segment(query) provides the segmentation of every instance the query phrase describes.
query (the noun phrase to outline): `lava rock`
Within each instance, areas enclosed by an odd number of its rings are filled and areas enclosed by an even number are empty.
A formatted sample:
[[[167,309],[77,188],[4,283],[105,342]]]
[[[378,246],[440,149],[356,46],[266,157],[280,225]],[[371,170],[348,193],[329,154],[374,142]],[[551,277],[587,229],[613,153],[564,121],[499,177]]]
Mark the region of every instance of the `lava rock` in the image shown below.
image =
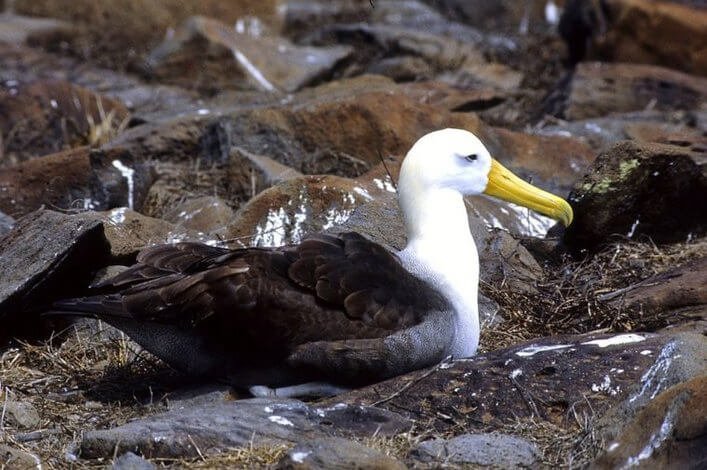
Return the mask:
[[[5,265],[13,268],[0,270],[0,315],[3,325],[0,335],[0,342],[13,334],[38,336],[45,332],[37,318],[37,311],[47,307],[53,299],[79,293],[81,284],[87,285],[94,270],[98,268],[105,259],[106,248],[101,222],[97,220],[88,220],[78,217],[73,217],[47,210],[42,210],[19,219],[13,230],[0,240],[0,257]]]
[[[62,2],[37,2],[33,0],[15,0],[12,5],[18,14],[56,18],[72,21],[79,33],[65,39],[64,44],[57,41],[50,45],[50,49],[62,51],[68,48],[71,52],[86,54],[93,60],[106,65],[125,64],[137,68],[138,62],[135,57],[143,57],[156,44],[164,39],[165,32],[194,15],[202,15],[218,18],[228,24],[233,24],[247,15],[254,15],[261,19],[264,23],[276,28],[281,21],[281,2],[277,0],[240,0],[236,2],[225,2],[218,0],[191,1],[180,3],[178,7],[161,1],[145,3],[129,7],[112,2],[97,3],[92,0],[74,0],[70,6]],[[111,37],[101,48],[86,47],[89,44],[98,44],[107,37]]]
[[[704,3],[699,1],[665,2],[656,2],[648,0],[605,0],[601,2],[567,1],[559,29],[570,50],[574,63],[589,55],[611,61],[633,63],[647,63],[665,66],[700,75],[707,75],[707,34],[703,25],[707,23],[707,12],[704,8]],[[676,37],[687,38],[691,40],[676,40]]]
[[[2,408],[6,423],[5,424],[21,429],[34,429],[38,427],[40,423],[40,417],[35,407],[28,403],[16,401],[4,401]]]
[[[191,162],[196,158],[209,165],[228,162],[233,146],[259,156],[265,156],[299,172],[319,173],[332,169],[331,162],[320,168],[312,156],[318,152],[322,155],[341,155],[342,163],[333,167],[345,170],[341,176],[351,175],[359,165],[352,164],[351,157],[371,166],[380,163],[381,156],[404,155],[415,141],[428,132],[446,127],[464,128],[476,132],[481,126],[481,121],[473,113],[455,113],[419,102],[421,98],[408,96],[404,89],[384,77],[363,76],[353,79],[336,81],[313,88],[305,89],[281,102],[244,107],[222,103],[221,112],[200,116],[186,116],[159,123],[140,126],[122,134],[102,148],[126,151],[140,161],[149,159]]]
[[[570,409],[579,413],[583,410],[601,416],[609,409],[621,407],[623,411],[614,417],[612,423],[624,422],[659,394],[674,385],[704,374],[707,366],[707,344],[701,336],[688,334],[666,335],[638,334],[632,333],[615,335],[584,335],[548,337],[521,344],[401,376],[375,385],[356,390],[319,402],[326,406],[335,403],[376,403],[380,407],[392,410],[406,410],[406,414],[416,420],[429,423],[435,431],[444,432],[462,425],[473,431],[485,431],[491,426],[502,426],[510,420],[538,417],[567,428],[575,426]]]
[[[140,206],[152,181],[152,174],[149,165],[134,162],[128,154],[122,152],[91,150],[87,147],[74,149],[33,159],[16,165],[0,169],[0,209],[14,216],[21,216],[48,205],[57,208],[69,210],[107,209],[118,206]]]
[[[600,300],[607,302],[617,309],[632,309],[643,314],[670,312],[675,319],[670,322],[670,327],[675,328],[681,323],[688,321],[702,323],[707,322],[707,289],[703,288],[707,285],[707,255],[695,260],[663,272],[639,282],[613,292],[599,296]],[[703,254],[707,247],[703,247]]]
[[[522,468],[537,468],[539,453],[535,445],[524,439],[511,435],[496,433],[488,433],[486,434],[467,434],[456,436],[450,439],[434,439],[422,442],[412,451],[412,455],[418,460],[425,462],[437,462],[441,461],[454,464],[488,466],[513,469]]]
[[[579,139],[587,144],[597,153],[604,151],[617,142],[627,139],[684,146],[705,145],[703,133],[707,130],[707,111],[662,111],[650,110],[616,114],[605,117],[586,119],[575,121],[561,121],[555,124],[546,125],[534,131],[541,135],[571,136]]]
[[[5,468],[28,469],[41,467],[41,462],[37,456],[29,453],[9,446],[4,444],[0,444],[0,466]]]
[[[704,109],[707,101],[707,79],[656,66],[633,64],[615,64],[595,62],[582,62],[576,67],[569,88],[569,94],[564,114],[565,119],[574,120],[601,117],[608,114],[642,110],[647,108],[659,110],[677,110]]]
[[[274,247],[299,242],[306,234],[328,229],[347,220],[354,208],[366,201],[373,199],[380,190],[369,188],[353,180],[330,175],[324,176],[308,176],[289,180],[268,189],[259,194],[238,211],[227,231],[227,237],[237,241],[242,246],[255,246]]]
[[[0,238],[11,231],[15,224],[15,219],[4,213],[0,211]]]
[[[2,163],[15,163],[34,157],[53,153],[86,145],[96,145],[106,142],[121,130],[127,123],[129,112],[121,102],[103,95],[96,94],[88,89],[63,81],[46,80],[0,91],[0,131],[3,135],[5,149]]]
[[[400,470],[408,468],[399,461],[378,451],[349,439],[334,437],[316,438],[299,444],[288,452],[286,456],[278,462],[275,468],[279,469],[304,470],[348,469],[355,468],[372,468],[384,470]]]
[[[70,34],[73,28],[70,23],[50,18],[40,18],[18,15],[4,11],[0,17],[0,42],[12,44],[22,44],[36,36],[41,36]],[[0,2],[0,9],[2,9],[2,2]]]
[[[212,233],[230,223],[233,218],[234,212],[221,198],[205,196],[197,198],[186,200],[171,209],[164,215],[164,219],[179,226],[204,233]]]
[[[135,420],[113,429],[89,431],[83,434],[80,444],[80,455],[84,458],[95,458],[113,455],[117,451],[136,451],[149,458],[162,457],[182,457],[198,455],[197,447],[204,454],[221,451],[235,447],[248,447],[279,443],[297,443],[334,435],[370,435],[374,433],[385,436],[409,430],[412,423],[398,414],[370,407],[342,405],[316,408],[297,400],[258,399],[216,402],[190,407],[181,407],[146,418]]]
[[[565,241],[573,250],[593,249],[609,242],[611,236],[617,234],[630,237],[647,236],[659,243],[681,241],[704,233],[707,228],[707,215],[703,203],[707,198],[707,177],[704,157],[699,153],[668,145],[628,142],[619,143],[598,157],[590,173],[577,183],[568,199],[574,210],[575,219],[565,232]]]
[[[703,375],[687,382],[676,385],[661,393],[652,400],[637,414],[635,418],[619,430],[613,429],[613,441],[608,444],[605,450],[593,463],[589,468],[596,469],[609,469],[636,466],[643,468],[670,468],[693,469],[704,468],[707,464],[707,455],[705,451],[707,443],[707,376]]]
[[[157,468],[154,464],[131,452],[126,452],[114,460],[114,461],[111,467],[112,470],[153,470]]]
[[[334,67],[351,53],[351,49],[343,46],[324,48],[297,46],[282,38],[277,38],[267,33],[259,20],[255,19],[249,25],[242,19],[237,22],[235,29],[217,20],[200,16],[190,17],[174,34],[151,52],[147,60],[151,73],[163,81],[213,92],[231,88],[248,88],[271,92],[280,90],[290,92],[315,83],[330,73]],[[194,71],[190,75],[184,71]]]

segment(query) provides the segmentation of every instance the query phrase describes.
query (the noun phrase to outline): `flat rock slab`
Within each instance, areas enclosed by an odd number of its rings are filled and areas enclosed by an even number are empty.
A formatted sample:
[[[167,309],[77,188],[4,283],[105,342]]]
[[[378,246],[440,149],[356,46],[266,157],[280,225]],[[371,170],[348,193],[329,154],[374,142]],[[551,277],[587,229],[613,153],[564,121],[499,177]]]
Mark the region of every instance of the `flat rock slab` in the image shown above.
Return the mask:
[[[14,321],[23,322],[17,315],[23,311],[22,317],[30,317],[26,312],[45,300],[48,290],[63,292],[69,295],[79,280],[75,277],[68,280],[65,275],[77,264],[90,264],[87,260],[97,261],[96,252],[103,245],[102,227],[100,221],[67,216],[54,211],[42,210],[31,214],[19,220],[13,230],[0,241],[0,258],[5,269],[0,270],[0,319],[4,322],[0,339],[6,334],[12,334]]]
[[[111,467],[111,470],[154,470],[158,468],[154,464],[131,452],[127,452],[116,459],[115,459]]]
[[[707,79],[656,66],[636,64],[613,64],[597,62],[581,62],[576,68],[570,86],[565,118],[573,120],[604,116],[613,113],[618,113],[648,109],[666,110],[705,109],[705,99],[707,95]]]
[[[268,445],[275,443],[298,443],[321,437],[340,435],[370,436],[375,435],[389,435],[408,431],[413,424],[408,419],[390,411],[363,406],[339,404],[325,407],[313,407],[297,400],[256,399],[235,401],[215,401],[196,406],[174,406],[170,411],[147,418],[134,421],[113,429],[86,432],[80,442],[78,452],[82,458],[110,457],[116,452],[136,452],[149,458],[164,457],[197,456],[199,452],[205,453],[214,452],[236,447]]]
[[[466,434],[457,436],[451,439],[432,439],[421,443],[411,452],[417,460],[426,461],[487,466],[491,466],[509,469],[524,468],[532,468],[537,465],[539,453],[535,445],[524,439],[511,435],[496,433],[485,433],[481,434]]]
[[[319,470],[363,468],[372,468],[384,470],[403,470],[407,468],[403,463],[376,450],[354,441],[348,439],[335,437],[321,438],[299,444],[289,451],[285,457],[274,467],[281,470]]]
[[[326,400],[321,404],[350,403],[381,407],[405,414],[442,432],[462,426],[472,430],[482,430],[527,417],[539,417],[561,426],[572,426],[570,409],[579,410],[591,406],[591,411],[598,415],[627,399],[632,410],[637,410],[670,386],[707,371],[707,343],[701,335],[660,335],[627,333],[616,335],[584,335],[549,337],[471,358],[441,364],[434,368],[412,373]]]
[[[225,88],[249,88],[268,92],[281,91],[292,92],[321,80],[341,61],[351,55],[353,49],[343,46],[321,48],[295,45],[284,39],[263,32],[260,24],[250,25],[240,19],[235,28],[218,20],[202,16],[188,18],[174,33],[148,55],[148,65],[159,79],[187,87],[196,87],[212,91]],[[190,69],[196,71],[197,75],[188,74]],[[212,58],[211,63],[204,58]]]
[[[707,321],[707,263],[707,242],[700,251],[704,254],[697,259],[616,291],[600,296],[599,300],[604,300],[617,309],[628,308],[646,313],[660,313],[669,312],[677,321],[671,321],[670,327],[675,328],[680,320]]]

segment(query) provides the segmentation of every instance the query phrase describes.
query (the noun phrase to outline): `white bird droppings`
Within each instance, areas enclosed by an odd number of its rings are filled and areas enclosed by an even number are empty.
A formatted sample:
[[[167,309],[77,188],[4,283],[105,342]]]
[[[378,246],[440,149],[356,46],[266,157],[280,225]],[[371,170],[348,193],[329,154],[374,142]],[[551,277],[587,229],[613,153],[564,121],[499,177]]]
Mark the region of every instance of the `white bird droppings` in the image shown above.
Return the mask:
[[[294,427],[294,424],[288,419],[282,416],[276,415],[268,417],[268,420],[274,423],[284,426],[289,426]]]
[[[118,159],[112,161],[113,166],[120,171],[121,175],[126,179],[128,187],[128,208],[133,209],[134,180],[134,176],[135,170],[125,165]]]
[[[293,462],[298,463],[303,463],[304,460],[310,455],[311,455],[311,451],[296,451],[291,454],[291,458]]]
[[[608,338],[593,340],[581,343],[583,345],[594,345],[598,347],[603,348],[614,345],[630,343],[638,342],[642,341],[646,338],[637,334],[622,334]]]
[[[533,345],[525,348],[515,353],[517,356],[524,357],[529,357],[535,355],[536,353],[555,350],[564,349],[571,347],[570,345],[560,344],[556,345],[539,346]]]

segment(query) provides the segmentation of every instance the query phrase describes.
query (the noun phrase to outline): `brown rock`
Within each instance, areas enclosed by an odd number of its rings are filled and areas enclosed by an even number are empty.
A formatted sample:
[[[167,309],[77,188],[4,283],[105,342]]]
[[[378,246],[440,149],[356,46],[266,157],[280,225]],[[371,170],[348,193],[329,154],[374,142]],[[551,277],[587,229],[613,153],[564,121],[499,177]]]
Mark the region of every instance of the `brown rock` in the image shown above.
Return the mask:
[[[316,470],[364,468],[387,470],[402,470],[408,468],[399,461],[379,451],[363,445],[352,440],[338,437],[324,437],[298,444],[288,452],[286,456],[278,462],[275,468],[291,470]]]
[[[487,137],[484,141],[494,157],[521,176],[548,190],[562,195],[567,194],[577,179],[584,174],[596,157],[595,153],[589,146],[578,139],[572,137],[554,136],[537,136],[525,133],[515,132],[500,128],[494,128],[492,133],[486,133]]]
[[[598,157],[590,173],[577,183],[569,197],[575,213],[575,219],[565,233],[565,241],[575,250],[592,249],[609,242],[611,236],[617,234],[630,237],[647,236],[658,242],[682,241],[689,237],[699,236],[707,230],[707,216],[702,203],[707,197],[707,176],[705,172],[705,160],[702,154],[674,146],[626,141],[618,144]]]
[[[653,469],[666,468],[697,469],[707,465],[707,403],[707,376],[704,375],[672,387],[657,396],[629,423],[614,436],[614,441],[609,443],[605,450],[593,463],[589,468],[596,469],[610,469],[634,466]]]
[[[707,128],[703,123],[707,116],[707,112],[679,111],[638,111],[576,121],[560,121],[534,130],[536,134],[574,137],[589,145],[597,153],[604,151],[617,142],[628,139],[649,142],[665,143],[689,148],[694,151],[698,151],[706,145],[704,132]]]
[[[599,299],[608,302],[617,309],[633,309],[643,314],[671,312],[675,319],[670,326],[675,329],[676,323],[683,323],[687,320],[704,324],[707,320],[707,263],[707,255],[695,260],[614,292],[601,295]]]
[[[159,125],[146,125],[131,129],[104,147],[108,149],[124,149],[136,157],[190,161],[199,156],[208,163],[228,161],[231,147],[235,146],[254,154],[266,156],[297,171],[320,171],[312,154],[340,156],[343,163],[334,167],[345,169],[345,174],[351,175],[364,170],[352,157],[369,165],[379,164],[381,155],[404,155],[416,140],[428,132],[446,127],[458,127],[478,132],[482,124],[476,115],[469,113],[451,113],[433,106],[423,104],[408,96],[391,81],[381,77],[365,76],[353,79],[337,81],[314,88],[303,90],[285,102],[241,109],[226,109],[217,116],[212,115],[181,118]],[[327,164],[324,170],[333,168]]]
[[[341,46],[321,48],[294,45],[283,38],[279,38],[263,30],[262,24],[254,19],[250,24],[241,18],[235,28],[215,19],[198,16],[189,19],[161,44],[151,52],[147,60],[151,73],[162,81],[211,93],[228,88],[292,92],[321,80],[330,73],[334,67],[351,53],[350,48]]]
[[[0,92],[0,132],[3,136],[4,148],[4,155],[0,155],[0,165],[6,165],[30,158],[84,145],[99,145],[114,137],[127,123],[129,114],[124,105],[116,100],[95,93],[85,88],[63,81],[41,81],[29,85],[9,88]]]
[[[180,112],[185,108],[197,110],[202,108],[194,93],[181,89],[164,85],[145,83],[135,77],[87,63],[78,58],[69,57],[64,53],[54,54],[40,48],[52,48],[45,44],[40,43],[33,47],[4,44],[0,41],[0,70],[2,70],[3,88],[9,93],[18,92],[21,88],[41,82],[68,82],[86,88],[102,97],[105,112],[107,107],[105,99],[109,98],[123,104],[132,111],[140,115],[131,124],[139,121],[147,113],[164,112],[172,116]],[[61,42],[53,38],[47,38],[53,47]],[[46,110],[51,106],[51,101],[45,100]],[[93,119],[97,123],[101,121]]]
[[[152,180],[152,174],[148,165],[133,163],[131,156],[124,152],[91,150],[86,146],[22,162],[0,170],[0,210],[15,216],[21,216],[47,205],[53,208],[68,210],[104,209],[119,206],[131,206],[139,207]]]
[[[281,21],[278,10],[279,0],[240,0],[236,2],[225,2],[218,0],[127,0],[119,4],[108,0],[15,0],[14,7],[16,12],[25,15],[57,18],[70,21],[80,29],[82,34],[72,37],[68,44],[69,48],[86,54],[105,65],[128,64],[141,57],[164,38],[165,32],[191,16],[202,15],[218,18],[222,21],[232,24],[244,16],[257,16],[266,24],[278,29]]]
[[[698,75],[707,76],[707,9],[696,4],[691,7],[678,2],[639,0],[606,0],[606,31],[595,36],[593,44],[600,56],[611,61],[654,64],[674,68]]]
[[[461,87],[466,82],[465,88],[481,87],[509,91],[517,90],[523,78],[523,74],[505,65],[487,60],[476,42],[443,35],[432,34],[424,27],[412,28],[386,24],[358,23],[360,24],[336,24],[323,28],[307,40],[316,44],[347,44],[354,48],[355,53],[341,74],[346,77],[369,73],[383,74],[397,80],[415,80],[421,78],[428,79],[434,77]]]
[[[564,114],[567,119],[574,120],[603,116],[607,114],[641,110],[648,108],[660,110],[705,109],[707,101],[707,79],[651,65],[618,64],[588,62],[578,64],[570,84],[568,101]]]
[[[164,220],[149,217],[123,207],[104,212],[87,212],[73,216],[80,219],[102,221],[104,229],[103,233],[108,254],[112,258],[118,260],[133,259],[141,249],[151,245],[166,243],[176,243],[182,241],[192,241],[207,242],[212,241],[211,237],[207,234],[188,229],[182,226],[177,226]]]
[[[173,208],[165,214],[164,219],[177,225],[182,227],[204,233],[212,233],[226,226],[233,218],[234,212],[224,201],[216,197],[205,196],[197,198],[186,200]]]
[[[331,175],[324,176],[307,176],[286,181],[262,192],[238,211],[227,232],[229,238],[239,246],[279,246],[292,243],[297,243],[308,233],[329,229],[346,221],[350,216],[354,208],[366,201],[372,200],[380,190],[369,188],[355,181]]]

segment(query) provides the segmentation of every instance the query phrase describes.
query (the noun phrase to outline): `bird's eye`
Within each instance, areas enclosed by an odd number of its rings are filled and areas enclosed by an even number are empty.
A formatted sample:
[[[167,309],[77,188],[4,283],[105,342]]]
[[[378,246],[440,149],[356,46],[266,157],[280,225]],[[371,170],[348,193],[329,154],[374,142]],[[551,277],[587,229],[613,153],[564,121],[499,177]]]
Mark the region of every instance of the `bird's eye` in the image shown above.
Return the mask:
[[[473,162],[477,160],[478,159],[478,155],[476,154],[470,154],[463,157],[464,159],[465,160],[469,162]]]

